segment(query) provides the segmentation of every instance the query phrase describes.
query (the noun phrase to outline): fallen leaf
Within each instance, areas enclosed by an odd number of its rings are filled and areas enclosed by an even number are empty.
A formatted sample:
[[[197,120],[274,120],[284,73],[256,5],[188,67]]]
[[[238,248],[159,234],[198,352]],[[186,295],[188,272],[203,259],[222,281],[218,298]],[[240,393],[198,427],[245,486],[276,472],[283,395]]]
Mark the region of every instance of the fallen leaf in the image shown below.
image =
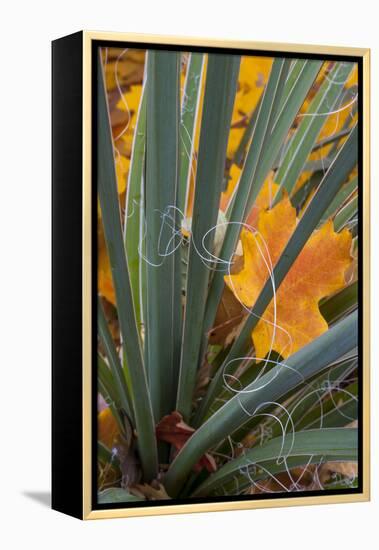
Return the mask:
[[[129,170],[130,160],[120,154],[116,156],[115,163],[117,183],[118,189],[118,193],[121,194],[126,190],[127,180]]]
[[[358,462],[328,462],[322,466],[319,476],[322,483],[324,482],[329,478],[331,474],[339,474],[344,477],[354,480],[358,477]]]
[[[229,172],[228,179],[228,183],[225,191],[221,194],[220,209],[223,211],[225,211],[232,196],[235,188],[239,180],[242,170],[236,164],[232,164]]]
[[[194,403],[196,404],[197,400],[203,396],[206,392],[207,387],[211,378],[212,369],[212,365],[208,363],[205,359],[203,363],[199,368],[197,373],[196,384],[194,394]]]
[[[117,423],[109,407],[107,407],[101,411],[98,415],[98,440],[102,443],[109,449],[111,449],[120,442],[120,434]]]
[[[123,88],[141,82],[143,77],[145,56],[145,50],[134,50],[130,49],[126,51],[121,48],[109,48],[106,56],[107,62],[105,66],[105,73],[107,90],[114,90],[117,86],[117,80],[120,87]],[[105,51],[103,57],[105,62]]]
[[[252,333],[252,337],[257,357],[262,358],[273,349],[286,358],[328,330],[328,325],[319,310],[318,304],[320,300],[345,286],[345,274],[352,261],[350,253],[352,238],[351,233],[346,229],[339,233],[334,232],[333,223],[330,219],[320,229],[315,231],[302,250],[276,293],[276,317],[273,299]],[[241,237],[244,254],[244,267],[239,273],[225,277],[226,283],[242,303],[249,309],[254,305],[273,267],[277,262],[297,224],[296,211],[292,206],[287,195],[271,210],[261,211],[258,221],[258,232],[242,230]],[[274,321],[276,327],[274,335]]]
[[[111,269],[103,232],[101,227],[98,230],[98,238],[97,242],[98,246],[98,264],[97,283],[97,287],[99,294],[107,299],[111,303],[115,306],[116,301]]]
[[[98,440],[105,445],[108,449],[113,450],[120,442],[119,436],[120,436],[117,424],[108,406],[98,413]],[[97,468],[98,466],[98,484],[99,488],[104,488],[117,482],[120,476],[120,470],[110,463],[104,464],[98,461]]]
[[[242,56],[238,81],[238,89],[235,98],[232,117],[231,127],[228,140],[227,155],[230,160],[233,157],[239,145],[249,118],[257,105],[269,76],[273,60],[272,58],[266,57]]]
[[[240,302],[233,293],[226,287],[223,293],[218,309],[214,324],[208,336],[210,344],[222,344],[224,347],[230,344],[238,333],[243,315],[246,312]],[[270,207],[273,199],[279,187],[274,181],[274,172],[272,171],[266,179],[248,216],[246,222],[252,229],[256,227],[257,222],[260,212]],[[227,189],[222,195],[221,208],[226,208],[227,205],[238,181],[241,171],[236,165],[232,165],[230,173],[230,180]],[[232,274],[239,272],[243,266],[243,260],[238,248],[234,257],[231,269]]]
[[[125,93],[120,96],[118,101],[116,105],[117,109],[129,113],[131,116],[137,113],[142,93],[142,85],[134,85],[129,88]]]
[[[121,445],[117,447],[117,455],[119,459],[120,464],[120,468],[122,475],[121,485],[124,489],[129,487],[137,483],[141,480],[142,474],[140,462],[133,444],[129,449],[127,449]]]
[[[229,288],[225,287],[217,312],[214,325],[208,334],[209,343],[212,345],[218,344],[223,345],[226,337],[234,326],[240,323],[243,313],[243,308],[238,300]]]
[[[135,439],[133,433],[132,427],[126,416],[124,420],[125,435],[121,435],[119,427],[109,407],[102,410],[98,415],[98,440],[117,456],[119,467],[121,474],[121,488],[126,489],[140,481],[142,475],[140,463],[135,447]],[[115,479],[115,471],[112,467],[108,467],[103,473],[103,486],[114,483]]]
[[[184,422],[182,416],[178,411],[171,412],[171,414],[164,416],[156,426],[156,433],[157,439],[172,444],[178,452],[182,448],[193,434],[195,430]],[[217,470],[216,462],[211,454],[205,453],[193,468],[195,472],[199,472],[204,468],[209,472],[213,472]]]

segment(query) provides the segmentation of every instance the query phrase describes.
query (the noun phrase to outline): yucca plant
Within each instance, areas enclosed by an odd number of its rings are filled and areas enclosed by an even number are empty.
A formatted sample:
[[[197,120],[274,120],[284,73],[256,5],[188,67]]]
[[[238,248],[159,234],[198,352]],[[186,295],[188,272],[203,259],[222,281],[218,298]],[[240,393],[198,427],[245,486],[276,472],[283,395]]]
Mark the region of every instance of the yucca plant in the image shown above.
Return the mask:
[[[220,53],[184,53],[160,50],[116,52],[99,52],[97,100],[97,181],[99,204],[98,388],[103,404],[98,423],[98,502],[104,503],[200,497],[206,498],[253,494],[351,488],[357,485],[358,436],[357,277],[357,181],[356,68],[353,63],[283,58],[252,58]],[[119,72],[128,62],[140,64],[140,79],[133,82]],[[241,104],[247,88],[255,104],[249,111]],[[117,76],[111,92],[106,82],[110,65]],[[132,108],[127,99],[137,84],[140,95]],[[133,147],[121,149],[120,137],[128,134]],[[266,68],[257,80],[253,63]],[[249,63],[250,71],[242,82],[243,63]],[[108,266],[108,287],[104,282],[104,261]]]

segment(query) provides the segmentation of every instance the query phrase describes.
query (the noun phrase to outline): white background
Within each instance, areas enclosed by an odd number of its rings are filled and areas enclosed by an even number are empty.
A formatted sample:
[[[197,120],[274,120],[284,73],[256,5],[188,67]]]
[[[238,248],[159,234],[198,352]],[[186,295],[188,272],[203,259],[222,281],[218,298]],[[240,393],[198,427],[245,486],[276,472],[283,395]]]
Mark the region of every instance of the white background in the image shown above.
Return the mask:
[[[0,137],[1,141],[0,264],[0,359],[1,363],[0,436],[0,540],[4,539],[3,548],[96,549],[145,547],[164,548],[223,548],[308,549],[339,548],[343,550],[377,547],[378,517],[378,366],[376,362],[378,349],[378,317],[373,314],[372,387],[373,448],[372,453],[372,502],[360,504],[261,510],[255,511],[81,522],[50,510],[47,505],[50,480],[50,131],[50,40],[81,29],[107,30],[257,40],[372,47],[372,206],[376,205],[373,217],[373,260],[372,291],[373,311],[378,309],[376,282],[378,278],[378,112],[379,94],[378,71],[378,26],[374,0],[283,0],[276,2],[272,0],[216,0],[108,0],[15,1],[1,3],[1,65]]]

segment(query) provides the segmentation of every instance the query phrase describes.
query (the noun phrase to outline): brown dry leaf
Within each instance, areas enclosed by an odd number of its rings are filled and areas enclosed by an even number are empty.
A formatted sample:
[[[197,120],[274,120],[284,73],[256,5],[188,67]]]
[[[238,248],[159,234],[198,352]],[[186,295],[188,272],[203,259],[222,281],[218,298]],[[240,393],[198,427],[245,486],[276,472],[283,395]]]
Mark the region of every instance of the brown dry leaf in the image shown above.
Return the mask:
[[[205,360],[199,369],[197,374],[196,385],[194,393],[194,401],[196,402],[198,398],[202,397],[205,393],[205,390],[209,383],[211,375],[212,370],[212,366]]]
[[[140,462],[136,453],[132,428],[126,417],[125,420],[125,427],[128,434],[127,439],[121,435],[118,425],[109,407],[102,410],[98,415],[98,439],[109,449],[116,452],[120,467],[121,475],[121,487],[126,488],[139,482],[141,478],[142,474]],[[115,470],[110,466],[107,470],[103,472],[103,486],[114,483],[115,479]]]
[[[134,443],[127,449],[123,444],[117,447],[119,462],[120,460],[120,468],[122,475],[122,479],[121,484],[122,488],[129,489],[130,486],[132,486],[140,481],[142,477],[142,472],[140,462],[135,449]]]
[[[192,427],[188,426],[183,420],[182,415],[177,411],[175,411],[170,414],[163,417],[156,427],[156,433],[157,439],[172,444],[178,452],[183,447],[195,431]],[[205,453],[193,468],[195,472],[199,472],[204,468],[209,472],[213,472],[217,470],[217,466],[213,456],[208,453]]]
[[[243,313],[243,308],[241,304],[234,295],[229,288],[225,287],[216,316],[214,326],[211,330],[208,335],[209,344],[213,345],[218,344],[224,345],[226,340],[230,335],[234,328],[238,327],[241,321]]]
[[[320,478],[321,480],[322,474],[327,474],[327,478],[332,473],[338,473],[346,477],[353,479],[357,477],[358,473],[358,462],[327,462],[323,467],[321,471]]]

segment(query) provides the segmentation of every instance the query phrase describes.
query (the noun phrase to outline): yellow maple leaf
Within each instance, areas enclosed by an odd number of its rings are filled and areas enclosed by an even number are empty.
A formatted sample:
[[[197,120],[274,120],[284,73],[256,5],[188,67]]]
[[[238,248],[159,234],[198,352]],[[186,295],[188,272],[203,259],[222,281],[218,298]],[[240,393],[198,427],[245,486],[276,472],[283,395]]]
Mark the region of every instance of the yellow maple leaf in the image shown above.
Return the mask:
[[[127,180],[129,169],[130,163],[130,159],[125,157],[121,155],[116,155],[115,161],[115,165],[116,177],[117,181],[118,193],[121,194],[126,190]]]
[[[112,275],[108,254],[102,229],[101,227],[98,231],[98,237],[97,241],[98,245],[98,260],[97,287],[99,294],[106,298],[108,301],[114,305],[116,305],[115,291],[114,291]]]
[[[98,413],[98,440],[111,450],[119,441],[120,434],[118,426],[109,406]]]
[[[352,238],[351,233],[346,229],[339,233],[334,232],[333,222],[329,220],[319,229],[314,232],[294,263],[259,322],[253,331],[252,335],[256,356],[263,359],[272,348],[286,358],[328,330],[328,324],[320,313],[318,305],[320,300],[345,286],[345,273],[352,261],[350,253]],[[292,206],[287,195],[271,210],[261,211],[258,222],[258,232],[243,230],[241,236],[244,255],[244,266],[239,273],[226,276],[225,281],[227,285],[247,308],[251,308],[255,303],[264,285],[285,247],[297,224],[296,211]]]
[[[98,282],[97,287],[99,294],[105,297],[108,301],[114,305],[116,305],[116,301],[111,269],[103,229],[100,204],[98,200],[98,207],[97,211],[98,221],[97,242],[98,254]],[[115,163],[116,174],[118,191],[120,200],[123,204],[125,202],[124,193],[126,189],[130,160],[120,155],[116,156]]]
[[[107,51],[103,50],[103,60],[106,61],[105,70],[106,85],[108,92],[117,88],[116,76],[117,74],[118,83],[121,88],[140,82],[141,82],[143,76],[145,57],[145,50],[126,50],[122,48],[108,48]]]
[[[131,116],[137,114],[139,105],[142,93],[142,85],[133,85],[122,95],[116,105],[119,110],[129,112]]]
[[[220,206],[221,210],[225,211],[232,196],[235,188],[240,178],[241,172],[242,174],[242,169],[235,164],[232,164],[229,172],[228,183],[225,191],[221,195]]]
[[[135,128],[137,122],[138,110],[142,94],[142,85],[134,85],[129,88],[120,98],[117,103],[115,108],[112,112],[114,122],[112,129],[116,154],[115,163],[118,186],[119,194],[123,193],[126,188],[126,183],[129,167]],[[124,118],[117,115],[117,113],[123,113]]]
[[[110,450],[111,450],[119,444],[120,440],[120,432],[116,421],[109,407],[105,409],[98,413],[98,440]],[[101,469],[98,469],[98,482],[99,488],[104,487],[111,486],[116,483],[120,473],[108,463],[105,467],[102,464]],[[100,462],[98,464],[100,467]]]
[[[248,118],[256,106],[267,82],[271,69],[273,58],[265,57],[242,56],[238,80],[238,88],[235,99],[233,110],[231,126],[228,141],[227,154],[228,158],[232,158],[238,147],[245,130]]]

